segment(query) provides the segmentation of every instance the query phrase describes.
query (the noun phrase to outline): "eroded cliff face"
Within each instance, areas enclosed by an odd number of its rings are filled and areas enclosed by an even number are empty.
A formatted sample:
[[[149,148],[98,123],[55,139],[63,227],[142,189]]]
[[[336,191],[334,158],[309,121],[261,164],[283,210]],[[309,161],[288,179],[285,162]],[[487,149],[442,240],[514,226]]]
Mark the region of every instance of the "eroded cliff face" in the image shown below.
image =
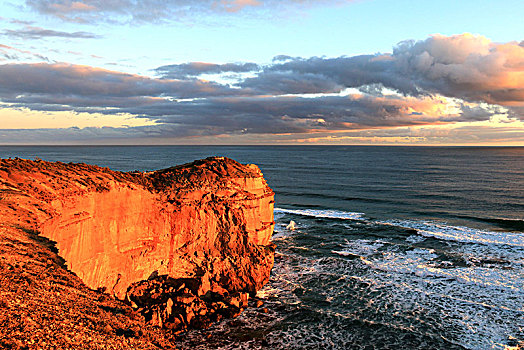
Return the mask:
[[[182,331],[189,326],[204,327],[221,317],[234,315],[247,305],[247,299],[268,281],[273,262],[274,247],[269,240],[273,230],[273,194],[256,165],[243,165],[227,158],[215,157],[167,169],[145,173],[122,173],[94,166],[21,160],[0,160],[0,184],[2,191],[10,191],[9,201],[0,201],[3,218],[15,224],[38,230],[44,236],[56,242],[60,256],[64,258],[69,269],[78,275],[87,286],[94,289],[100,288],[128,302],[142,313],[150,323]]]

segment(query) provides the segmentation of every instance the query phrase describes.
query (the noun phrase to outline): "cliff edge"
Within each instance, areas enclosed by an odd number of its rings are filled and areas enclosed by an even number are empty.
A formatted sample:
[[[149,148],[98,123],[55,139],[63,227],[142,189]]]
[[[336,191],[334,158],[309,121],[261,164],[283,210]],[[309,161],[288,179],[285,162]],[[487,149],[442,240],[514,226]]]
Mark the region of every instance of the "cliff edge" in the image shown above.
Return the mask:
[[[149,324],[178,331],[193,327],[207,327],[211,322],[238,314],[247,304],[247,300],[268,281],[273,262],[274,246],[269,240],[273,231],[273,212],[274,194],[255,165],[243,165],[228,158],[214,157],[158,171],[121,173],[95,166],[80,164],[9,159],[0,159],[0,228],[1,248],[0,267],[8,274],[18,262],[9,254],[10,240],[28,241],[54,257],[46,256],[43,270],[48,272],[56,265],[47,263],[64,259],[62,266],[77,275],[91,293],[104,291],[127,304]],[[32,263],[43,262],[29,250]],[[10,299],[3,304],[0,299],[0,308],[9,308]],[[3,298],[12,291],[2,288]],[[53,251],[52,242],[56,242],[57,254]],[[77,278],[70,273],[67,279]]]

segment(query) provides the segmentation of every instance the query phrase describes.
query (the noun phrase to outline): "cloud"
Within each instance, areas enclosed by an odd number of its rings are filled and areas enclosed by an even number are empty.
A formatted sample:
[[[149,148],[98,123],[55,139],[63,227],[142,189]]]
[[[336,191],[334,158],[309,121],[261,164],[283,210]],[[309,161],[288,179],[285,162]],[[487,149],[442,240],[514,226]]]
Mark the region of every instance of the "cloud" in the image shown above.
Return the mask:
[[[501,44],[492,42],[485,37],[468,34],[447,37],[440,35],[435,35],[425,41],[401,43],[394,51],[395,60],[399,72],[416,83],[420,89],[460,98],[470,101],[479,101],[510,106],[524,104],[524,48],[516,42],[512,42]]]
[[[122,21],[147,22],[170,21],[178,21],[182,18],[187,17],[193,18],[214,13],[242,13],[275,9],[280,12],[290,10],[299,11],[305,7],[317,4],[334,4],[347,2],[349,0],[202,0],[198,1],[188,0],[87,0],[80,1],[74,0],[26,0],[26,6],[42,14],[57,17],[65,21],[91,23],[105,21],[109,18],[114,21],[116,16]]]
[[[17,61],[21,59],[29,59],[33,60],[36,59],[40,61],[44,61],[49,62],[48,58],[38,53],[33,52],[28,50],[19,49],[11,46],[0,44],[0,62],[4,61]]]
[[[265,144],[349,144],[419,144],[448,145],[452,144],[473,145],[484,145],[488,144],[497,145],[521,145],[524,140],[524,123],[506,125],[484,125],[480,123],[464,126],[443,126],[437,125],[357,130],[352,130],[332,133],[328,132],[272,134],[221,134],[219,129],[215,129],[211,127],[199,128],[182,128],[176,125],[166,125],[131,127],[100,127],[48,129],[28,129],[0,130],[0,144],[122,144],[170,144],[174,142],[182,144],[208,144],[212,143],[228,145],[234,143]]]
[[[285,140],[289,143],[296,144],[328,144],[332,145],[341,144],[412,144],[435,145],[450,145],[454,144],[471,145],[521,145],[524,140],[523,124],[510,126],[484,125],[452,126],[441,127],[437,126],[405,127],[386,129],[358,130],[333,134],[324,134],[320,133],[313,136],[309,135],[293,135]]]
[[[436,94],[463,99],[472,102],[483,102],[508,106],[524,106],[524,46],[518,42],[494,43],[485,37],[469,34],[449,36],[435,35],[423,41],[405,41],[395,47],[392,54],[365,55],[352,57],[324,58],[314,57],[309,59],[295,58],[287,58],[287,62],[270,65],[256,78],[246,80],[242,85],[262,91],[271,92],[269,87],[274,86],[274,92],[284,92],[285,88],[284,84],[275,84],[277,80],[282,82],[286,80],[294,82],[289,85],[289,93],[293,93],[300,84],[311,86],[311,77],[315,77],[317,93],[331,92],[335,83],[342,88],[356,88],[376,84],[393,89],[407,95]]]
[[[437,122],[450,122],[469,119],[479,119],[470,112],[446,111],[449,103],[445,100],[437,100],[433,98],[416,99],[418,98],[405,99],[395,96],[381,98],[359,95],[357,96],[326,96],[311,98],[295,96],[267,97],[256,96],[229,98],[214,98],[194,103],[190,101],[178,103],[175,107],[168,104],[147,106],[145,111],[141,106],[135,110],[127,110],[131,113],[145,112],[149,115],[156,114],[158,121],[166,124],[203,125],[221,126],[224,132],[256,133],[305,133],[315,130],[345,130],[431,124]],[[484,120],[489,119],[489,115],[485,115]],[[414,110],[420,114],[413,114]]]
[[[34,21],[20,20],[21,19],[11,18],[7,18],[0,16],[0,21],[3,21],[8,22],[13,24],[26,25],[31,25],[35,23]]]
[[[162,66],[155,69],[156,73],[160,75],[164,78],[175,79],[182,79],[190,77],[196,77],[205,74],[237,73],[250,72],[256,71],[260,69],[259,65],[252,63],[237,63],[217,64],[201,62],[190,62],[188,63]]]
[[[43,111],[64,111],[89,112],[110,115],[123,113],[155,120],[159,124],[171,126],[159,134],[165,137],[165,132],[170,131],[172,136],[189,136],[197,130],[199,135],[238,133],[260,134],[305,133],[315,130],[335,130],[392,127],[441,123],[470,120],[489,119],[493,112],[481,113],[482,107],[461,108],[460,104],[443,98],[423,96],[419,97],[406,97],[397,95],[381,96],[358,94],[334,96],[324,95],[312,98],[307,96],[271,96],[254,94],[248,89],[236,89],[213,83],[206,83],[195,79],[185,80],[156,79],[81,66],[58,64],[20,64],[0,66],[0,96],[3,102],[13,107],[22,107]]]
[[[58,31],[36,27],[31,26],[27,26],[23,29],[19,29],[15,30],[7,29],[2,32],[3,35],[8,36],[13,38],[26,39],[38,39],[54,37],[62,38],[89,39],[96,39],[102,37],[93,33],[80,31],[78,32],[68,32]]]
[[[146,127],[86,130],[86,137],[103,138],[121,133],[122,137],[169,138],[222,135],[272,135],[351,132],[370,130],[374,132],[401,128],[476,123],[494,123],[499,119],[505,123],[512,123],[519,119],[524,120],[524,81],[524,47],[516,42],[501,44],[491,42],[483,37],[466,34],[449,37],[436,36],[417,42],[401,42],[392,53],[333,58],[315,57],[309,59],[282,57],[267,66],[258,66],[253,63],[191,63],[162,66],[154,70],[162,76],[154,78],[77,65],[63,64],[0,64],[0,101],[10,108],[28,108],[34,111],[74,111],[80,113],[95,113],[108,116],[123,114],[155,121],[156,125]],[[233,85],[198,79],[201,74],[231,73],[253,73]],[[75,136],[76,129],[67,133]]]
[[[16,19],[12,19],[8,21],[13,24],[30,25],[34,24],[34,21],[29,21]]]
[[[270,70],[259,73],[256,77],[246,79],[240,84],[242,88],[249,88],[261,94],[272,94],[276,95],[289,94],[306,94],[339,92],[345,89],[345,86],[332,79],[330,79],[320,73],[315,72],[313,73],[305,72],[298,74],[294,74],[288,71],[273,71]]]
[[[239,91],[216,83],[197,80],[186,81],[182,80],[162,80],[85,66],[60,63],[52,64],[12,64],[0,65],[0,94],[4,102],[31,101],[42,101],[49,104],[56,104],[51,101],[59,101],[60,105],[65,100],[79,103],[83,101],[89,105],[98,105],[102,107],[112,107],[96,101],[116,101],[122,98],[122,104],[126,103],[125,99],[131,99],[138,98],[148,103],[155,98],[162,96],[173,98],[194,98],[221,95],[236,95]],[[72,108],[82,104],[71,103]]]

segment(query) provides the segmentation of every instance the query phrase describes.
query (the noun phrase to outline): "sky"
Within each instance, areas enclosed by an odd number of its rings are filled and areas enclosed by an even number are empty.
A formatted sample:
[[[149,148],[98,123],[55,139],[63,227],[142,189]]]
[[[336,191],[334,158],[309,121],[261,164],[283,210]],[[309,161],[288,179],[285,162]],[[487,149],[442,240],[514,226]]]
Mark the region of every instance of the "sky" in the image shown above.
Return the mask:
[[[430,1],[384,0],[21,0],[0,0],[0,144],[228,144],[300,144],[351,145],[355,144],[448,145],[524,145],[524,2],[520,0]]]

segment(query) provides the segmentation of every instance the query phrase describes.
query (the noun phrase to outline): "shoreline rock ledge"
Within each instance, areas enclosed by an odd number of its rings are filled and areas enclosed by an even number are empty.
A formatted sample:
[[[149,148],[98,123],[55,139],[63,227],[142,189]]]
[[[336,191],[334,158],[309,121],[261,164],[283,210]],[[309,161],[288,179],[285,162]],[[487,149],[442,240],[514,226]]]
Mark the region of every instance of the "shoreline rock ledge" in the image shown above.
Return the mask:
[[[247,306],[248,299],[268,281],[274,258],[274,246],[270,241],[274,226],[273,215],[274,194],[256,165],[244,165],[224,157],[211,158],[152,172],[119,172],[93,165],[13,159],[0,159],[0,208],[2,239],[7,240],[6,232],[35,232],[42,241],[46,238],[56,243],[59,257],[64,258],[66,268],[75,274],[92,290],[104,291],[132,307],[150,324],[170,329],[176,332],[195,327],[205,327],[222,318],[234,316]]]

